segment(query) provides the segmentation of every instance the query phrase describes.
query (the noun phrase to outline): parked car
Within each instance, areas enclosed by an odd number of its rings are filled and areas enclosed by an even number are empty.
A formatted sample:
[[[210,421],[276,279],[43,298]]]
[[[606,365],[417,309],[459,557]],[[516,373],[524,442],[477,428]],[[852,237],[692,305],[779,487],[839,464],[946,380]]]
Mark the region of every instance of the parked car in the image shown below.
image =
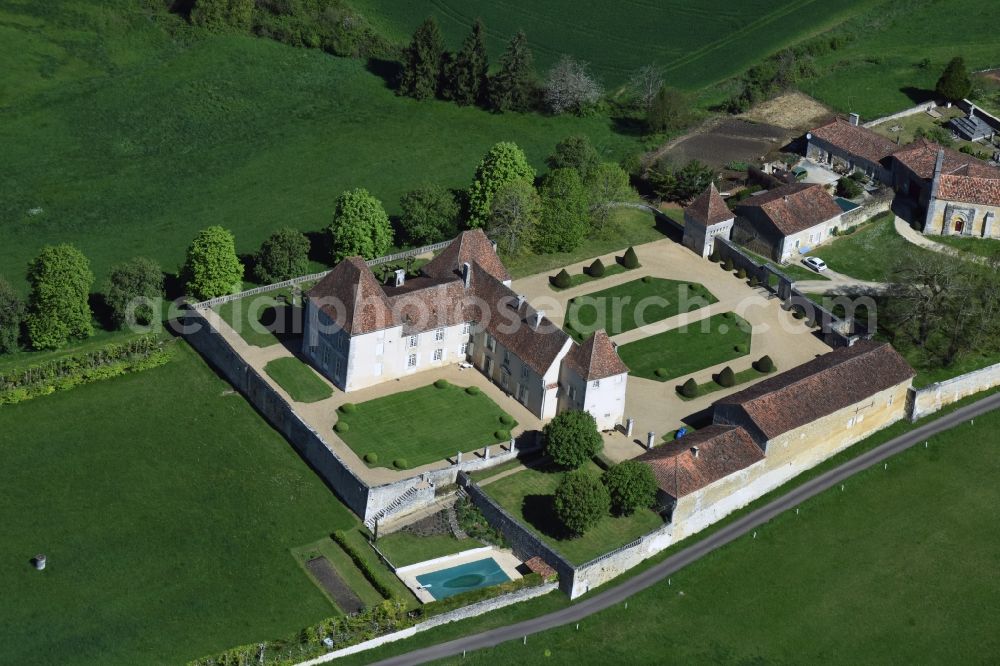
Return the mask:
[[[817,272],[821,272],[827,269],[826,263],[821,259],[817,257],[807,257],[802,261],[806,266],[816,271]]]

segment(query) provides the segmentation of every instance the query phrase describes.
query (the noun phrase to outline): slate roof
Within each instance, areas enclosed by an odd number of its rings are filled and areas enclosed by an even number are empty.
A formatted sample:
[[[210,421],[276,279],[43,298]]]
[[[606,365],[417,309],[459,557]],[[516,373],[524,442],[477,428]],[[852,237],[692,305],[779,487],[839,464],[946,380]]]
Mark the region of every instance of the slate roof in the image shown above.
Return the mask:
[[[629,369],[620,358],[612,342],[604,329],[599,329],[582,344],[574,346],[565,359],[567,363],[584,381],[592,381],[627,373]]]
[[[678,499],[695,492],[725,477],[748,467],[764,459],[763,451],[742,427],[712,425],[655,448],[634,459],[651,466],[660,489],[669,496]]]
[[[936,195],[938,199],[974,204],[994,206],[1000,206],[1000,176],[991,179],[957,175],[941,175],[939,179]]]
[[[687,218],[703,226],[708,226],[720,223],[734,218],[733,214],[713,183],[706,190],[692,201],[690,205],[685,208],[684,213]]]
[[[975,140],[992,136],[994,132],[993,128],[980,117],[975,115],[953,118],[949,123],[954,130],[965,139],[970,140]]]
[[[743,200],[736,208],[737,213],[745,214],[755,208],[760,209],[762,216],[754,216],[753,221],[764,218],[782,236],[787,236],[803,231],[841,215],[843,211],[819,184],[794,183],[779,187],[766,193]]]
[[[462,232],[451,244],[429,262],[422,267],[422,272],[426,275],[433,278],[446,278],[461,274],[463,263],[478,263],[482,268],[501,281],[511,281],[511,276],[495,251],[491,242],[481,228]]]
[[[915,372],[890,344],[862,340],[849,347],[842,347],[717,401],[714,406],[734,408],[743,412],[768,440],[822,418],[842,409],[866,400],[875,394],[913,378]]]
[[[344,259],[305,294],[332,320],[336,322],[350,335],[361,335],[397,325],[385,293],[369,267],[361,257],[355,256]]]
[[[942,174],[968,176],[986,178],[1000,178],[1000,171],[973,157],[945,147],[924,138],[921,138],[894,152],[892,156],[921,179],[929,180],[933,178],[937,158],[940,151],[944,150],[944,158],[942,166]]]
[[[872,163],[877,163],[892,153],[898,147],[893,141],[867,128],[850,124],[848,120],[838,116],[826,124],[811,131],[810,135],[823,140],[847,153],[864,159]]]

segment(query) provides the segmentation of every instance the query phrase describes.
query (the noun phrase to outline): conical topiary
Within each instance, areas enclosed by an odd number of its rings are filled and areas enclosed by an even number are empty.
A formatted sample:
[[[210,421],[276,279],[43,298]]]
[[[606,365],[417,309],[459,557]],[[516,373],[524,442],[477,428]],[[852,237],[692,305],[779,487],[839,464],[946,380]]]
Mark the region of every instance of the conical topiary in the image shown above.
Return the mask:
[[[692,398],[696,397],[698,388],[697,384],[693,378],[689,378],[682,386],[680,390],[681,395],[687,398]]]
[[[773,371],[774,365],[772,359],[767,354],[756,361],[754,365],[755,369],[761,372],[765,373]]]
[[[724,262],[723,266],[726,271],[730,271],[730,272],[734,270],[734,265],[732,259],[727,257]]]
[[[571,278],[568,272],[563,268],[552,280],[554,286],[561,289],[569,288],[571,285]]]
[[[716,380],[719,385],[723,387],[732,387],[735,383],[735,376],[733,370],[727,365],[719,374]]]
[[[597,278],[602,277],[605,273],[605,267],[603,263],[600,259],[596,259],[589,267],[588,272],[591,277]]]
[[[639,260],[633,247],[629,247],[624,254],[622,261],[623,266],[628,269],[633,269],[639,267]]]

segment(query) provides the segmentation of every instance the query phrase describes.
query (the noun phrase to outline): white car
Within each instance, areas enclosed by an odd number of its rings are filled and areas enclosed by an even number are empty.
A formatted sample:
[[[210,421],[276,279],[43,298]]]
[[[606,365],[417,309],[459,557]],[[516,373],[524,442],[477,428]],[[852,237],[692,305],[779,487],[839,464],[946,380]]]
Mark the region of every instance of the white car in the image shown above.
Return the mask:
[[[817,257],[807,257],[802,261],[806,266],[818,272],[821,272],[827,269],[826,263],[821,259]]]

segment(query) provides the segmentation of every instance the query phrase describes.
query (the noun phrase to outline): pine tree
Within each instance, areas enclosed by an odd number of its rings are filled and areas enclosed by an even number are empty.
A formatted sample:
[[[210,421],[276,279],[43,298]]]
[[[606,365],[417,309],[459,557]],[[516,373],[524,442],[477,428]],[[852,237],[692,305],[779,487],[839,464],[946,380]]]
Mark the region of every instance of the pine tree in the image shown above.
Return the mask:
[[[443,44],[440,30],[434,17],[428,17],[417,29],[410,44],[405,51],[399,93],[417,99],[425,99],[434,97],[438,89],[443,51]]]
[[[488,60],[485,41],[485,29],[481,20],[477,19],[470,34],[464,41],[461,49],[458,53],[448,79],[449,97],[461,105],[486,104],[488,93]]]
[[[535,88],[535,74],[533,68],[533,57],[527,43],[526,35],[523,30],[517,32],[509,43],[506,50],[500,59],[499,69],[490,82],[490,102],[493,109],[500,112],[509,111],[525,112],[531,110]]]

